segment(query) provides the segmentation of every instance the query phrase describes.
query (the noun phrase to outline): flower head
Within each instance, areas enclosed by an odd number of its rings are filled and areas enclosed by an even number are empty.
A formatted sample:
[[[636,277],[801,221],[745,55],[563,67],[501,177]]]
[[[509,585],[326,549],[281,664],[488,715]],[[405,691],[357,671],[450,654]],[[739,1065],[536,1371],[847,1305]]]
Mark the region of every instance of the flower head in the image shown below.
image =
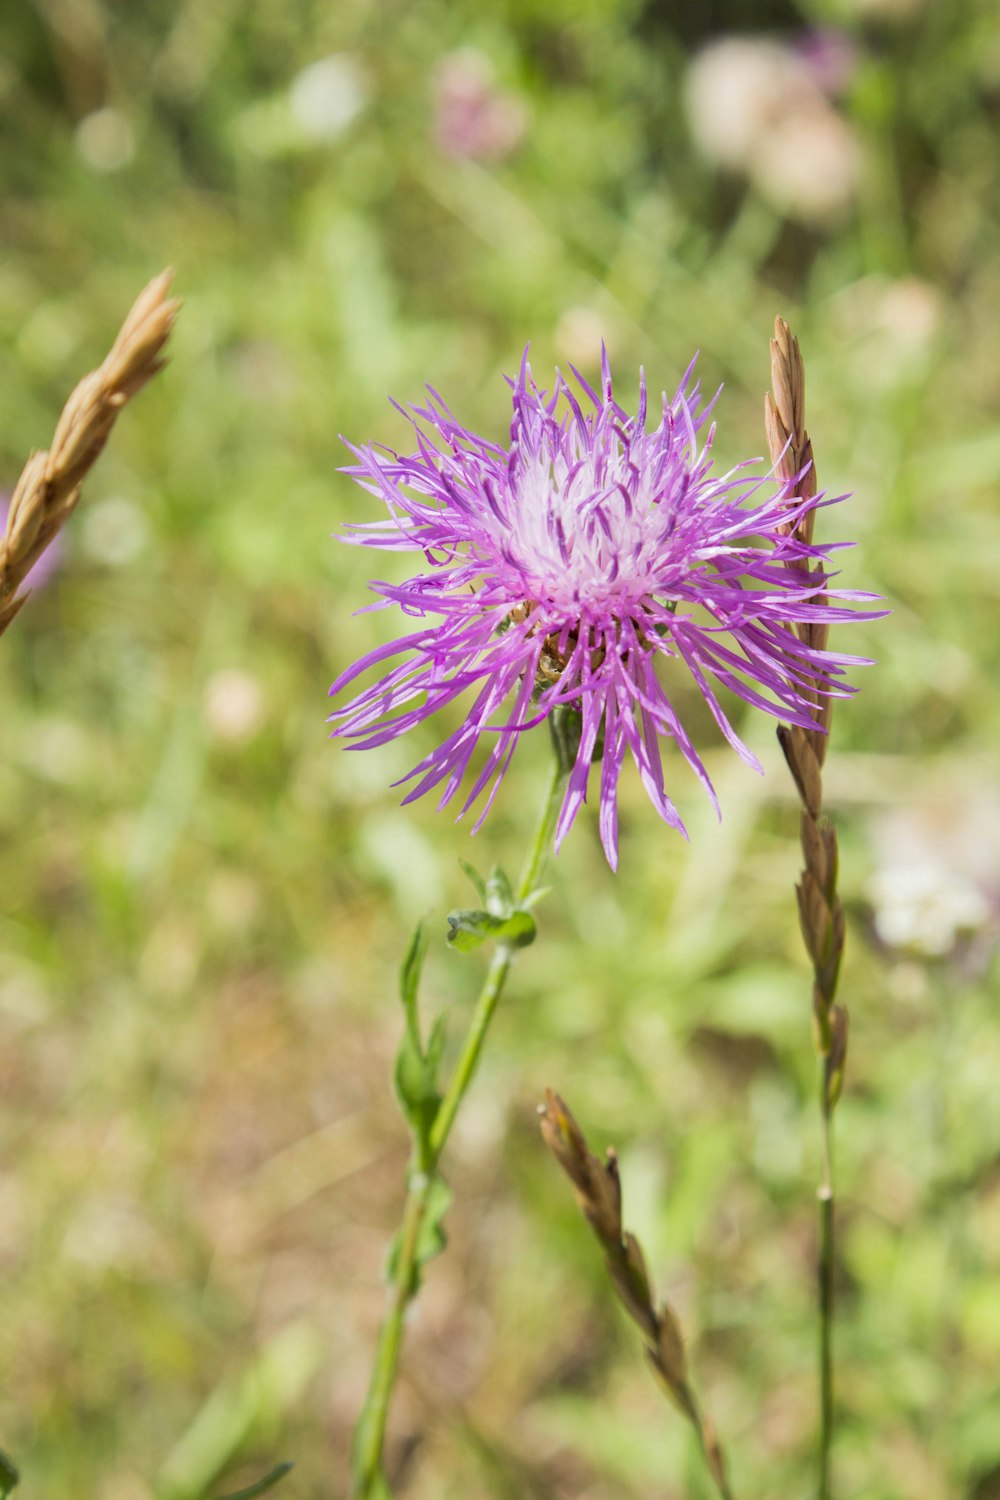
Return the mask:
[[[526,353],[515,381],[509,445],[501,447],[466,430],[432,389],[427,407],[411,409],[417,450],[405,456],[372,446],[351,449],[358,461],[345,471],[387,504],[389,519],[351,528],[347,539],[371,548],[417,552],[426,566],[406,583],[372,582],[382,607],[393,606],[421,622],[416,630],[365,655],[338,678],[330,692],[336,695],[367,670],[403,658],[331,717],[336,733],[367,749],[393,740],[466,692],[472,698],[461,724],[403,780],[414,781],[405,802],[441,787],[440,806],[454,798],[481,740],[489,750],[462,807],[463,814],[485,792],[480,826],[523,732],[564,707],[578,715],[579,738],[557,826],[557,848],[584,802],[593,765],[600,784],[600,834],[610,865],[617,865],[617,782],[628,753],[659,815],[683,833],[681,818],[665,789],[659,741],[672,740],[718,806],[706,769],[675,708],[667,678],[681,668],[693,679],[724,736],[750,765],[761,768],[732,726],[716,692],[718,687],[788,723],[814,728],[817,694],[847,695],[843,668],[862,659],[807,647],[793,629],[806,621],[870,617],[837,602],[871,597],[822,587],[821,574],[805,575],[805,563],[835,550],[803,541],[795,523],[824,498],[799,499],[794,483],[745,474],[746,465],[714,478],[709,455],[712,439],[691,371],[651,419],[642,375],[637,413],[630,417],[614,398],[606,353],[599,395],[574,371],[581,396],[558,373],[550,394],[533,382]]]

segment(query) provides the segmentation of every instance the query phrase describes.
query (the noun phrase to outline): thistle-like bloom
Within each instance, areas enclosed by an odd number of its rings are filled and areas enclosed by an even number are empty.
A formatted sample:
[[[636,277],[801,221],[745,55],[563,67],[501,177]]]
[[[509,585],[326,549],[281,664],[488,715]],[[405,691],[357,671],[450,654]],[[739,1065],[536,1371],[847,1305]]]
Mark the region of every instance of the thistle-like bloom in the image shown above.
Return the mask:
[[[692,678],[726,740],[759,772],[760,764],[736,734],[716,693],[717,686],[788,724],[815,727],[815,694],[845,696],[844,668],[864,659],[808,648],[795,633],[797,623],[873,617],[838,601],[865,601],[873,596],[831,589],[803,571],[805,561],[829,556],[837,544],[808,545],[795,534],[797,521],[824,498],[798,499],[795,483],[746,474],[747,465],[713,478],[709,454],[715,427],[700,437],[707,415],[690,369],[655,423],[648,421],[646,384],[641,374],[638,413],[630,417],[614,399],[606,354],[599,396],[574,369],[583,400],[559,374],[548,394],[533,382],[526,353],[513,389],[513,415],[507,448],[466,431],[433,389],[426,408],[411,408],[417,451],[404,456],[370,445],[351,449],[359,462],[344,470],[389,507],[390,519],[352,528],[345,539],[367,547],[417,552],[426,566],[406,583],[372,582],[380,607],[396,606],[420,628],[363,656],[329,690],[336,695],[369,669],[403,658],[332,717],[335,734],[353,739],[358,750],[390,742],[465,693],[470,699],[462,723],[402,780],[415,782],[404,802],[441,787],[440,806],[454,798],[480,741],[489,748],[462,808],[462,814],[485,792],[482,823],[523,733],[564,705],[579,714],[579,742],[557,823],[557,849],[586,798],[591,770],[600,783],[600,835],[611,867],[617,866],[617,783],[628,752],[661,818],[683,833],[683,823],[665,788],[659,740],[673,740],[719,809],[706,769],[674,706],[670,675],[681,669]]]

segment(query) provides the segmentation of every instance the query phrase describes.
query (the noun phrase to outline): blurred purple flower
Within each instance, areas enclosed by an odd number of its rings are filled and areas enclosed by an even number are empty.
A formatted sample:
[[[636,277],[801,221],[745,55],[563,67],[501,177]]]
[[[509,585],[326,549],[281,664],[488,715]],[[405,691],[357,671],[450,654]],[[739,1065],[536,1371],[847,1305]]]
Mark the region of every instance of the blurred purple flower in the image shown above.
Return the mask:
[[[29,571],[22,584],[22,590],[32,590],[44,587],[60,565],[62,545],[61,535],[57,534]],[[0,491],[0,537],[5,533],[10,501],[10,497]]]
[[[526,112],[521,102],[496,86],[488,57],[472,49],[462,49],[446,55],[437,66],[434,87],[435,119],[434,131],[438,146],[452,156],[490,162],[500,161],[509,155],[522,139],[526,122]]]
[[[861,55],[857,42],[849,32],[833,27],[816,27],[798,34],[793,44],[793,50],[806,66],[809,73],[822,92],[829,97],[837,98],[843,95],[851,85],[860,65]]]
[[[550,395],[535,387],[525,353],[514,392],[510,444],[505,449],[467,431],[430,387],[428,407],[412,409],[417,451],[405,456],[367,444],[345,471],[387,504],[391,519],[351,528],[346,540],[369,547],[422,553],[429,567],[403,584],[372,582],[381,603],[423,621],[417,630],[366,654],[332,684],[331,696],[395,656],[405,657],[330,719],[360,750],[392,741],[470,689],[476,694],[461,724],[404,779],[415,782],[405,802],[443,785],[441,807],[453,798],[481,739],[491,748],[462,808],[463,814],[492,782],[477,828],[488,810],[522,733],[563,705],[579,712],[580,738],[556,829],[557,848],[585,800],[592,762],[600,757],[600,834],[609,863],[617,866],[617,783],[628,751],[658,814],[683,833],[683,824],[664,786],[659,740],[673,739],[719,809],[707,771],[655,669],[662,662],[689,673],[727,741],[759,772],[759,763],[735,732],[716,694],[716,684],[788,724],[813,725],[808,689],[845,697],[844,669],[865,659],[805,647],[789,627],[805,621],[874,618],[835,601],[868,601],[873,595],[826,589],[794,570],[806,558],[825,558],[841,544],[806,545],[788,532],[804,511],[831,501],[797,499],[794,484],[745,474],[746,464],[712,478],[709,454],[714,428],[699,438],[707,417],[689,369],[672,401],[664,395],[659,420],[648,422],[645,377],[634,418],[614,400],[606,353],[599,396],[574,369],[582,400],[558,373]]]

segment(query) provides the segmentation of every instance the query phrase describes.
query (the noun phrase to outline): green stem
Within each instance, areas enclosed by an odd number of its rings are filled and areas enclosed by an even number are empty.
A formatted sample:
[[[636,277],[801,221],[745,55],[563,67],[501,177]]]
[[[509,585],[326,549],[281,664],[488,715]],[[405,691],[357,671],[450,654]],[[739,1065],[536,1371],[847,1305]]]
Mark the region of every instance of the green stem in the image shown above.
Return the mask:
[[[357,1500],[374,1500],[381,1471],[381,1459],[390,1399],[400,1356],[405,1313],[414,1291],[417,1246],[432,1179],[427,1173],[411,1173],[390,1305],[381,1326],[369,1390],[355,1433],[353,1449],[353,1493]]]
[[[497,946],[475,1009],[468,1035],[435,1119],[431,1133],[432,1169],[436,1167],[453,1125],[455,1117],[477,1068],[488,1029],[501,994],[515,950],[510,944],[501,942]],[[542,809],[515,892],[515,905],[523,904],[536,888],[555,827],[564,773],[557,757],[554,756]]]
[[[439,1164],[458,1112],[476,1072],[488,1029],[500,998],[516,949],[512,944],[498,943],[476,1004],[468,1034],[438,1110],[430,1136],[430,1157],[425,1170],[411,1170],[398,1251],[394,1262],[392,1296],[380,1332],[369,1391],[355,1435],[353,1457],[355,1500],[377,1500],[381,1473],[381,1463],[389,1404],[399,1364],[405,1315],[418,1285],[418,1252],[424,1217]],[[515,905],[525,902],[536,890],[555,827],[567,768],[564,757],[555,753],[542,808],[515,892]]]
[[[833,1375],[834,1257],[834,1192],[832,1130],[833,1121],[824,1069],[823,1090],[821,1105],[823,1132],[823,1177],[818,1193],[820,1208],[819,1295],[820,1324],[819,1329],[820,1428],[818,1490],[819,1500],[832,1500],[830,1460],[834,1420]]]

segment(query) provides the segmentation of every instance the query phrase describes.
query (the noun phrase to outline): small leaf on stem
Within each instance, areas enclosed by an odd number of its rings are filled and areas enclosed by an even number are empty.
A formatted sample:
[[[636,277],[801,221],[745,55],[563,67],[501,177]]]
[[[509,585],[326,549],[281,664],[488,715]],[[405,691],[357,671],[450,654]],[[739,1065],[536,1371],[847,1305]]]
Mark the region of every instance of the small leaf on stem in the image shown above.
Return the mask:
[[[449,930],[447,939],[450,946],[462,952],[471,952],[487,941],[504,942],[515,948],[525,947],[533,943],[536,933],[536,924],[530,913],[520,908],[505,917],[499,917],[482,910],[456,910],[448,915]]]
[[[420,1288],[423,1267],[446,1248],[447,1236],[443,1226],[444,1218],[453,1201],[453,1193],[440,1176],[435,1176],[429,1184],[407,1288],[408,1299],[415,1297]],[[390,1249],[387,1270],[389,1280],[395,1283],[399,1269],[401,1239],[398,1234]]]
[[[428,942],[422,921],[417,925],[402,965],[400,976],[400,995],[407,1014],[408,1023],[412,1022],[419,1035],[417,1008],[419,982]]]
[[[464,872],[472,884],[479,899],[483,906],[487,906],[487,886],[483,878],[473,865],[464,859],[460,859],[459,862]]]
[[[429,1136],[442,1099],[437,1084],[437,1072],[444,1044],[444,1018],[439,1016],[434,1023],[425,1050],[421,1036],[418,1006],[418,986],[428,940],[420,923],[415,932],[401,970],[400,992],[406,1015],[406,1025],[395,1062],[393,1078],[400,1106],[414,1137],[416,1161],[424,1167],[429,1160]]]
[[[507,876],[499,866],[495,866],[491,871],[486,887],[485,907],[491,915],[503,918],[509,916],[513,911],[515,902],[513,891]]]

